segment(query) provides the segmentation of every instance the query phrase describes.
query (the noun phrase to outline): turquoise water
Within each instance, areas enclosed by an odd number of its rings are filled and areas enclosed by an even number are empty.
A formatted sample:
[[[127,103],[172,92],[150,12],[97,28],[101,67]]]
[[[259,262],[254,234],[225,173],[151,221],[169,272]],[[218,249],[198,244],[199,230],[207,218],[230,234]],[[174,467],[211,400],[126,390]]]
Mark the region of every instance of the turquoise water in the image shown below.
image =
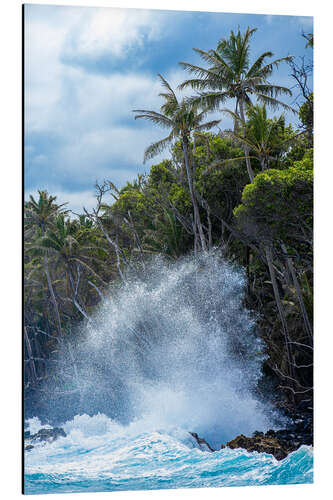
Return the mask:
[[[312,447],[303,446],[280,462],[269,454],[250,453],[240,449],[236,450],[224,449],[213,453],[200,450],[195,440],[185,429],[173,428],[147,430],[147,421],[138,421],[124,427],[104,415],[100,414],[93,417],[81,414],[63,425],[68,437],[62,437],[53,443],[39,444],[25,456],[25,493],[32,494],[137,490],[212,487],[313,483],[313,454]],[[35,432],[40,426],[38,419],[33,419],[29,422],[31,432]]]

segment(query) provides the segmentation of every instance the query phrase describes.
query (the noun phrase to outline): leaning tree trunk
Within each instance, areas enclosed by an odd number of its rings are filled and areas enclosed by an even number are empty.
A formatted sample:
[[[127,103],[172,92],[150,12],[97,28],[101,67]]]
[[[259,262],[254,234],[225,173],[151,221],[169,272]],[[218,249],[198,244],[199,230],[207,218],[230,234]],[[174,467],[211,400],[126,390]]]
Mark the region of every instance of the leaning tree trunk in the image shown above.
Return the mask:
[[[183,146],[185,166],[187,175],[189,188],[193,207],[194,217],[194,224],[198,230],[200,239],[201,245],[202,250],[207,251],[207,246],[202,226],[199,213],[198,204],[194,193],[193,186],[193,182],[190,170],[188,154],[188,140],[185,135],[183,138]]]
[[[27,331],[26,326],[24,326],[24,338],[27,351],[29,357],[28,361],[30,368],[31,376],[31,380],[32,384],[36,383],[37,381],[37,373],[34,359],[30,341]]]
[[[285,255],[287,263],[295,288],[300,307],[306,331],[309,339],[310,345],[312,345],[313,341],[313,333],[312,328],[305,306],[300,286],[292,260],[289,256],[286,248],[284,244],[282,244],[281,247]]]
[[[83,316],[89,321],[91,320],[91,319],[87,313],[84,306],[79,302],[78,298],[78,289],[77,291],[79,284],[79,277],[78,275],[76,286],[74,283],[74,277],[72,271],[68,262],[66,262],[66,264],[67,274],[69,279],[71,291],[72,298],[70,299],[74,305]]]
[[[59,337],[62,338],[63,334],[62,332],[61,323],[58,305],[56,299],[50,275],[47,257],[46,255],[44,258],[44,268],[47,279],[49,292],[50,292],[51,299],[54,309],[56,320],[57,329]]]
[[[289,372],[292,379],[292,388],[295,389],[294,384],[296,382],[294,370],[294,364],[291,349],[291,342],[287,325],[283,309],[283,307],[277,283],[273,264],[271,248],[267,245],[265,248],[265,253],[270,275],[272,285],[275,299],[277,306],[282,326],[287,356],[289,367]]]

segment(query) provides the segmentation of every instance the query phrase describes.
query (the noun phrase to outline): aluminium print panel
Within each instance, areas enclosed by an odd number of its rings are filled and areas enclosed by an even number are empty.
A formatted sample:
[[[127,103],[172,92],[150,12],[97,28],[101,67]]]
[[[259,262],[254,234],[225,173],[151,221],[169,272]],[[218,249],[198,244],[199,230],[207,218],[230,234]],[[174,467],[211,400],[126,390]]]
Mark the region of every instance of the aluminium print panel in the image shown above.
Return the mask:
[[[24,5],[24,185],[24,494],[38,494],[313,483],[312,413],[313,409],[312,245],[313,161],[313,18],[305,17],[36,5]]]

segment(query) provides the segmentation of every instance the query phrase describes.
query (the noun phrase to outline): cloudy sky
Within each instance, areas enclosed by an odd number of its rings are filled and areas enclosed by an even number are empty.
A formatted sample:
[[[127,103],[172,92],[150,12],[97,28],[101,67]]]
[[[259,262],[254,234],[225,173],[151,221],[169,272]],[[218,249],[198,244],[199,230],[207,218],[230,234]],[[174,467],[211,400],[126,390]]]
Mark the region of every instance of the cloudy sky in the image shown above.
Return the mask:
[[[288,55],[312,57],[312,49],[305,49],[305,41],[300,34],[312,32],[312,17],[302,17],[147,10],[25,5],[25,189],[27,194],[35,194],[38,189],[46,189],[62,202],[68,201],[71,209],[81,211],[83,205],[89,209],[94,203],[94,186],[96,181],[111,180],[120,187],[128,180],[133,180],[138,173],[147,172],[152,162],[143,165],[143,152],[148,145],[165,136],[165,132],[142,120],[134,121],[131,109],[158,109],[160,105],[160,86],[156,75],[159,71],[175,87],[187,77],[178,64],[179,60],[202,64],[191,48],[196,47],[206,50],[215,48],[219,39],[228,35],[231,29],[254,27],[259,28],[252,40],[252,58],[270,49],[276,58]],[[288,87],[294,86],[288,66],[283,65],[271,80]],[[225,117],[219,126],[228,127]],[[296,121],[292,116],[287,116],[288,121]]]

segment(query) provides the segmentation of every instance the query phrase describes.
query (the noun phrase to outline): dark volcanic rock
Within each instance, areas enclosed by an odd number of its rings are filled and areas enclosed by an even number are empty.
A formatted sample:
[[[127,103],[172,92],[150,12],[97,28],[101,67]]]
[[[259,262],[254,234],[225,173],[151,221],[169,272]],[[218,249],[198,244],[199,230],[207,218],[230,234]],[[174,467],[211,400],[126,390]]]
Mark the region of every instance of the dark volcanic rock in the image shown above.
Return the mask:
[[[35,447],[31,445],[27,445],[25,448],[25,451],[29,451],[33,449]]]
[[[206,440],[200,437],[199,437],[197,433],[190,432],[190,434],[194,437],[198,444],[200,449],[203,451],[209,451],[213,452],[215,451],[206,441]]]
[[[290,453],[296,450],[302,445],[313,445],[312,420],[311,418],[296,419],[289,429],[283,429],[275,431],[271,429],[265,433],[256,431],[251,438],[241,435],[230,441],[226,445],[222,445],[221,448],[225,448],[226,446],[232,449],[241,448],[251,451],[263,452],[271,454],[278,460],[285,458]]]
[[[302,445],[313,445],[313,410],[312,405],[302,401],[296,408],[283,406],[279,409],[288,417],[289,421],[288,428],[275,431],[271,429],[265,433],[257,431],[254,432],[252,437],[248,437],[241,435],[230,441],[226,445],[222,445],[221,448],[229,447],[233,449],[238,448],[242,448],[251,451],[263,452],[271,454],[278,460],[285,458],[290,453],[296,450]]]
[[[39,430],[36,434],[30,435],[24,438],[29,441],[52,442],[55,441],[58,437],[63,436],[61,437],[66,437],[66,435],[65,431],[61,428],[55,427],[56,428],[46,429],[44,428]]]
[[[274,437],[268,436],[247,437],[243,435],[241,435],[230,441],[225,445],[231,449],[240,448],[245,449],[250,452],[255,451],[263,453],[268,453],[273,455],[276,459],[281,460],[286,457],[291,450],[287,449],[279,440]]]

